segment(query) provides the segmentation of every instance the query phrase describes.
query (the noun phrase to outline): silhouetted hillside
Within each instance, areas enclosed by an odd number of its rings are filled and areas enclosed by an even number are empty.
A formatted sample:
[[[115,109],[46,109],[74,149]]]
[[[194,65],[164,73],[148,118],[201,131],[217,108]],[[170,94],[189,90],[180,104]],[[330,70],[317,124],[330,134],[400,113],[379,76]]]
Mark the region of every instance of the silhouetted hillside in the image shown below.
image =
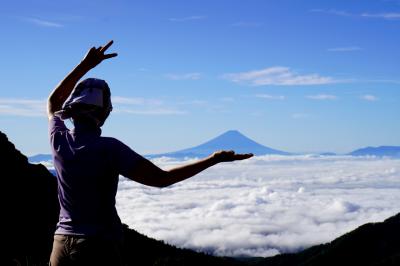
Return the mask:
[[[57,187],[56,180],[43,165],[37,165],[29,164],[26,157],[19,152],[3,133],[0,132],[0,143],[1,199],[2,209],[1,207],[2,239],[4,244],[1,250],[1,261],[0,265],[9,265],[4,262],[12,258],[16,258],[21,261],[40,261],[48,256],[51,249],[51,244],[59,210],[57,196]]]
[[[255,260],[249,265],[266,266],[321,266],[354,265],[371,266],[400,265],[400,213],[380,223],[369,223],[361,226],[353,231],[342,236],[327,244],[314,246],[296,254],[284,254],[275,256],[270,258]]]
[[[58,220],[59,206],[58,206],[56,178],[42,165],[29,164],[26,156],[20,153],[4,134],[0,132],[1,199],[2,207],[1,212],[3,248],[1,248],[0,265],[47,265],[48,260],[51,250],[55,226]],[[151,265],[242,265],[232,258],[220,258],[186,249],[180,249],[156,240],[147,237],[125,226],[125,252],[128,265],[142,266]]]

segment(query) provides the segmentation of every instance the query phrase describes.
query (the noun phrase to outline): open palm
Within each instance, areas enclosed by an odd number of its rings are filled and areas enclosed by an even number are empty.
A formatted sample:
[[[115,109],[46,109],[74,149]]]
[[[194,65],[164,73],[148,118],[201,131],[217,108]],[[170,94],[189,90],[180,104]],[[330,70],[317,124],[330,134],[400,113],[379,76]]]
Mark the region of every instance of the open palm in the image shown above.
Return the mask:
[[[253,154],[252,153],[240,154],[236,154],[235,152],[231,150],[232,151],[220,151],[214,152],[212,156],[219,162],[229,162],[238,160],[242,160],[247,159],[253,156]]]

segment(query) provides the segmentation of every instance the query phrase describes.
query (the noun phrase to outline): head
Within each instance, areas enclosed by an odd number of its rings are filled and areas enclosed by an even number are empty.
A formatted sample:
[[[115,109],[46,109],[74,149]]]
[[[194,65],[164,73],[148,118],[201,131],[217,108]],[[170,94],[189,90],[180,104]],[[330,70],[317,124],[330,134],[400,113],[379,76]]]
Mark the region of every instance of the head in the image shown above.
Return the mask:
[[[102,126],[112,110],[111,93],[108,85],[104,80],[93,78],[88,78],[77,84],[69,97],[64,103],[61,110],[54,114],[64,119],[72,119],[74,123],[78,121],[83,123],[92,124],[98,127]]]

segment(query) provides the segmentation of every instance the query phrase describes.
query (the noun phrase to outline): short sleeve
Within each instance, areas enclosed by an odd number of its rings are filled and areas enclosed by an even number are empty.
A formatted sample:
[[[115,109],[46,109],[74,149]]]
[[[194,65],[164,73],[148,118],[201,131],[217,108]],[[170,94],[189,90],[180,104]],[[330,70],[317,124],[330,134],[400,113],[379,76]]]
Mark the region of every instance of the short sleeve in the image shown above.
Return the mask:
[[[116,140],[114,141],[117,142],[113,146],[114,151],[113,154],[115,154],[115,162],[119,174],[124,176],[127,177],[133,173],[136,167],[140,161],[146,159],[134,151],[129,147],[120,141]]]
[[[64,121],[60,118],[57,116],[52,116],[49,120],[49,135],[51,136],[55,133],[61,131],[68,131],[68,129],[65,125]]]

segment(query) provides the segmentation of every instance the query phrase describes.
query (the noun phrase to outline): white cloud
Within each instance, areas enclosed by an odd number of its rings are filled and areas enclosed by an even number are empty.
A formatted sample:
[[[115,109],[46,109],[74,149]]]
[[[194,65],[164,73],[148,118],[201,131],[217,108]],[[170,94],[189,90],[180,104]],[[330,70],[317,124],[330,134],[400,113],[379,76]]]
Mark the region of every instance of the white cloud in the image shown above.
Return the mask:
[[[193,99],[195,100],[188,100],[178,101],[177,103],[178,105],[182,105],[199,106],[207,106],[209,103],[209,101],[197,99]]]
[[[366,79],[362,80],[355,80],[355,81],[371,83],[385,83],[400,84],[400,80],[388,79]]]
[[[235,102],[235,99],[232,97],[224,97],[220,99],[222,102]]]
[[[114,112],[118,114],[124,113],[126,114],[145,115],[180,115],[188,113],[185,111],[169,108],[155,108],[146,110],[140,109],[136,109],[120,108],[114,111]]]
[[[277,66],[273,67],[263,69],[245,72],[224,74],[222,77],[233,82],[240,83],[249,84],[255,86],[265,86],[269,85],[286,86],[316,85],[331,84],[339,81],[337,81],[330,77],[325,77],[318,74],[299,74],[293,71],[287,67]]]
[[[362,17],[371,18],[378,18],[388,20],[399,20],[400,18],[400,13],[396,12],[389,12],[387,13],[365,13],[361,14]]]
[[[281,95],[276,95],[262,94],[259,94],[255,95],[255,97],[269,100],[285,100],[286,98],[285,96]]]
[[[359,51],[363,49],[357,46],[349,46],[347,47],[338,47],[326,49],[329,51],[332,52],[350,52]]]
[[[331,9],[311,9],[310,12],[330,14],[340,16],[350,16],[366,18],[375,18],[387,20],[399,20],[400,18],[400,13],[398,12],[392,12],[372,13],[365,12],[363,13],[351,13],[347,11]]]
[[[206,16],[200,15],[194,15],[196,16],[192,16],[177,18],[169,18],[169,21],[174,22],[183,22],[187,21],[202,20],[206,18]]]
[[[138,97],[129,97],[113,96],[112,100],[114,107],[113,113],[120,114],[125,114],[148,115],[179,115],[186,114],[186,111],[181,110],[177,108],[172,105],[165,104],[162,100],[156,99],[149,99]]]
[[[290,116],[294,119],[303,119],[311,117],[311,115],[306,113],[295,113]]]
[[[350,16],[354,15],[346,11],[333,9],[313,9],[309,11],[312,12],[319,13],[323,13],[330,14],[340,16]]]
[[[380,221],[400,211],[398,203],[400,199],[400,160],[342,156],[335,157],[313,156],[260,156],[242,162],[221,164],[208,169],[197,176],[164,189],[150,188],[122,178],[117,196],[117,207],[122,220],[133,228],[147,235],[181,247],[210,252],[215,255],[238,256],[269,256],[284,252],[294,252],[316,244],[328,242],[364,223]],[[165,158],[155,159],[154,163],[166,169],[179,165],[185,162]]]
[[[201,78],[201,73],[193,72],[193,73],[175,74],[166,74],[165,77],[172,80],[197,80]]]
[[[63,25],[58,23],[46,20],[36,18],[24,17],[25,18],[21,18],[26,21],[36,25],[38,26],[47,27],[58,28],[63,27]]]
[[[361,98],[362,99],[368,101],[377,101],[378,99],[376,96],[367,94],[366,95],[362,95]]]
[[[263,23],[259,22],[253,22],[245,21],[242,21],[234,23],[233,22],[232,26],[237,27],[259,27],[263,25]]]
[[[12,116],[35,117],[42,117],[46,116],[46,100],[21,99],[11,98],[0,98],[0,115]]]
[[[113,113],[118,114],[154,115],[179,115],[186,114],[187,112],[176,107],[172,104],[167,104],[158,99],[149,99],[137,97],[129,97],[113,96],[112,101],[114,108]],[[0,98],[0,115],[7,116],[39,117],[46,117],[46,100],[28,99],[6,98]]]
[[[161,105],[162,103],[162,101],[158,99],[149,99],[138,97],[129,97],[113,96],[112,98],[112,102],[116,104],[138,105]]]
[[[306,96],[306,98],[314,100],[336,100],[337,98],[338,97],[334,95],[324,94],[320,94],[316,95],[312,95]]]

